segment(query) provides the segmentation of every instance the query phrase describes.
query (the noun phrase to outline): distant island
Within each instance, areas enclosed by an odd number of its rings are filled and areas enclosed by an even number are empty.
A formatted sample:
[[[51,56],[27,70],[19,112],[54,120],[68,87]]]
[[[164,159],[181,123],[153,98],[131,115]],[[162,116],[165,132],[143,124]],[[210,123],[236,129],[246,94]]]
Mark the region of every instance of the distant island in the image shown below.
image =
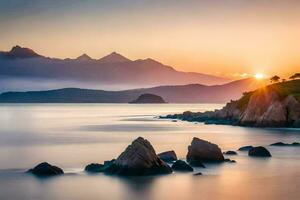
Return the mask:
[[[168,103],[225,103],[233,99],[238,99],[244,91],[250,91],[258,88],[265,82],[250,78],[231,82],[226,84],[220,85],[209,86],[197,84],[166,86],[161,86],[149,88],[144,88],[128,90],[114,91],[71,88],[65,88],[52,90],[20,92],[5,92],[0,95],[0,103],[129,103],[143,94],[152,94],[160,96]]]
[[[290,81],[286,81],[269,85],[270,86],[263,87],[251,92],[247,92],[238,100],[227,103],[226,106],[219,110],[203,112],[192,112],[188,111],[181,114],[177,114],[164,116],[160,118],[165,118],[178,119],[186,121],[190,121],[203,122],[207,124],[223,124],[258,127],[300,127],[300,80],[294,80]]]
[[[162,97],[154,94],[143,94],[141,95],[137,98],[137,99],[130,102],[128,103],[136,104],[140,104],[157,103],[167,103]]]

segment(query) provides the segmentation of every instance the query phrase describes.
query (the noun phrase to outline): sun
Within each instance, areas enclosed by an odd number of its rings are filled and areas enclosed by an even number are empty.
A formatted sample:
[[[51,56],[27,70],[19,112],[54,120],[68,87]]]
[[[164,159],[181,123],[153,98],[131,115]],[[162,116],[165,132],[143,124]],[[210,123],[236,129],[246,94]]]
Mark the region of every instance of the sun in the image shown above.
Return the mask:
[[[260,73],[256,73],[254,76],[255,78],[259,80],[259,79],[263,79],[264,78],[264,74]]]

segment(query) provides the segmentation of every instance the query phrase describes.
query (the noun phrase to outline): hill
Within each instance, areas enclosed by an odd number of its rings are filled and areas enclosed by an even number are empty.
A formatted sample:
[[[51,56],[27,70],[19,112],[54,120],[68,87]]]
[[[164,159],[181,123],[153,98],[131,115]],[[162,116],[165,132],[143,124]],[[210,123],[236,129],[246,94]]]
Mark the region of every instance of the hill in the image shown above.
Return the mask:
[[[265,127],[300,127],[300,80],[295,80],[286,82],[273,84],[265,87],[260,88],[251,92],[244,93],[244,95],[238,100],[229,102],[220,110],[200,113],[185,112],[182,114],[169,115],[165,118],[175,118],[184,120],[218,124],[226,124],[246,126]]]
[[[263,83],[254,79],[245,79],[222,85],[208,86],[197,84],[170,86],[163,86],[148,88],[134,89],[130,90],[114,91],[96,90],[73,88],[67,88],[54,90],[42,91],[16,92],[5,92],[0,95],[0,102],[19,103],[127,103],[136,99],[142,94],[148,93],[160,96],[167,102],[172,103],[224,103],[230,100],[239,98],[242,95],[243,91],[249,91],[259,87]]]
[[[60,87],[88,87],[92,86],[104,89],[120,88],[127,89],[141,87],[152,87],[162,85],[172,85],[199,84],[210,85],[223,84],[229,82],[228,79],[200,73],[186,72],[177,71],[173,67],[165,65],[155,60],[149,58],[145,59],[131,60],[118,53],[114,52],[100,59],[94,59],[86,54],[84,54],[74,59],[64,59],[50,58],[39,54],[28,48],[24,48],[19,46],[15,46],[9,52],[0,52],[0,74],[2,79],[5,79],[5,83],[0,81],[0,91],[17,90],[24,90],[26,82],[32,88],[41,89],[48,88],[46,89],[54,88],[50,86],[41,88],[41,83],[48,82],[51,86],[60,82]],[[8,87],[10,82],[15,87]]]
[[[144,94],[140,95],[137,99],[130,102],[129,103],[137,104],[141,104],[156,103],[166,103],[163,98],[157,95],[151,94]]]

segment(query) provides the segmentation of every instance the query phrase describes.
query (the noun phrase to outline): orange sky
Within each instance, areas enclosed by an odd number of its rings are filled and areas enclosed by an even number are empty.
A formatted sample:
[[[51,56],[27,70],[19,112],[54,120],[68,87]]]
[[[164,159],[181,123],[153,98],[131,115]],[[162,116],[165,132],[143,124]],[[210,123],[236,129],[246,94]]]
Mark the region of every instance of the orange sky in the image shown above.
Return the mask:
[[[253,74],[259,72],[269,75],[276,74],[283,76],[288,76],[300,69],[300,2],[295,0],[281,1],[277,0],[253,1],[228,0],[213,2],[201,0],[176,3],[168,0],[162,2],[141,0],[141,1],[126,0],[113,2],[107,1],[39,1],[30,0],[26,1],[0,1],[0,50],[9,50],[12,46],[17,44],[31,48],[43,55],[62,58],[69,57],[76,57],[82,53],[86,53],[95,58],[101,57],[115,50],[131,59],[145,58],[150,57],[172,66],[179,70],[199,72],[235,78],[240,78],[240,74]]]

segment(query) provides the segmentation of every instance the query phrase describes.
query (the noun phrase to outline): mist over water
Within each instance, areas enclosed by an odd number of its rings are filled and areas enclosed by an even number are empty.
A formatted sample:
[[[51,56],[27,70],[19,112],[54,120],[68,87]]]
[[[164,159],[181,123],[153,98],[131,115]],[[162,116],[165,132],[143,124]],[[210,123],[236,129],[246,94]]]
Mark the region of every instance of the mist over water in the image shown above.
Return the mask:
[[[0,200],[25,200],[37,199],[42,200],[65,199],[126,199],[130,200],[147,199],[151,200],[178,199],[300,199],[300,147],[271,147],[267,145],[276,142],[300,142],[300,129],[265,129],[215,125],[165,120],[158,120],[156,116],[174,113],[179,113],[187,110],[196,111],[212,110],[222,107],[222,104],[175,104],[153,105],[113,104],[0,104]],[[122,178],[103,175],[88,175],[83,170],[86,165],[93,162],[101,162],[115,158],[138,136],[144,137],[151,142],[157,152],[174,149],[180,159],[185,159],[187,148],[194,136],[210,141],[219,145],[223,151],[230,150],[235,150],[244,145],[264,145],[269,149],[273,157],[268,159],[249,158],[246,152],[241,152],[236,156],[230,156],[238,163],[208,164],[206,169],[195,168],[195,172],[202,172],[205,176],[194,176],[190,173],[175,173],[171,175],[163,176],[131,178]],[[62,176],[45,179],[39,179],[23,172],[43,161],[45,161],[63,168],[67,174]]]

